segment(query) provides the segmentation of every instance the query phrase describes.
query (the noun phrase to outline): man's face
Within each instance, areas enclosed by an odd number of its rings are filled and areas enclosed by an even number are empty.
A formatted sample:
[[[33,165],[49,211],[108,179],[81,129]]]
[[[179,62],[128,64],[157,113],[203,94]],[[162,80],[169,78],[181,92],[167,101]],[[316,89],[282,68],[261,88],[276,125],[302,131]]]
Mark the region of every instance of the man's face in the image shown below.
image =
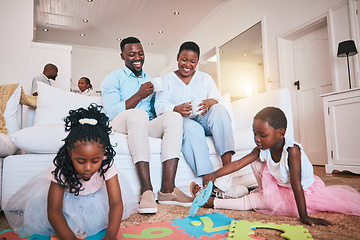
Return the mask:
[[[48,78],[51,79],[55,80],[58,75],[58,69],[56,68],[57,69],[52,69],[49,71],[49,75]]]
[[[125,61],[125,65],[138,77],[140,76],[145,57],[143,49],[141,44],[139,43],[131,43],[125,45],[124,50],[121,54],[121,58]]]

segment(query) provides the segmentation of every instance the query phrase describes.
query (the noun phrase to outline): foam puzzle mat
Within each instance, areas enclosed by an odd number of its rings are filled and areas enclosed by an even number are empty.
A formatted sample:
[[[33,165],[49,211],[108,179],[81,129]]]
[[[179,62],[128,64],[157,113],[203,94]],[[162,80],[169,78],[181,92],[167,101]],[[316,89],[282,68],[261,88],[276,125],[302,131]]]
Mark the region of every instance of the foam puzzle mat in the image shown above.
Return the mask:
[[[227,216],[227,215],[216,212],[212,214],[209,213],[181,218],[174,219],[169,221],[165,221],[126,227],[119,230],[117,239],[132,240],[157,239],[161,240],[202,239],[220,239],[224,240],[241,239],[253,239],[264,240],[264,238],[255,234],[254,230],[257,228],[274,229],[282,232],[281,237],[291,240],[304,239],[313,239],[307,229],[300,225],[277,224],[273,223],[251,222],[243,220],[235,220]],[[60,239],[56,236],[46,237],[47,236],[34,235],[30,237],[22,237],[17,235],[10,229],[0,232],[0,239],[15,240],[29,239],[38,240],[55,240]],[[95,235],[87,238],[84,240],[94,240],[101,239],[104,237],[106,230],[104,230]]]

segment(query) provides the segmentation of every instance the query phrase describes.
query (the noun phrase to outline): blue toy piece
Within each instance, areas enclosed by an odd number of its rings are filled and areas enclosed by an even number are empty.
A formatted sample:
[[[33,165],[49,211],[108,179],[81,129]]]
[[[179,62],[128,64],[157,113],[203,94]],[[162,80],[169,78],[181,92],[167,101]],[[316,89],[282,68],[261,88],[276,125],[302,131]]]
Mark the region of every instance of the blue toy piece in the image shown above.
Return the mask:
[[[202,189],[202,191],[197,195],[192,204],[189,211],[189,216],[193,217],[196,213],[199,207],[203,206],[206,203],[210,196],[212,192],[213,186],[213,182],[211,181],[209,181],[206,187],[207,188]]]

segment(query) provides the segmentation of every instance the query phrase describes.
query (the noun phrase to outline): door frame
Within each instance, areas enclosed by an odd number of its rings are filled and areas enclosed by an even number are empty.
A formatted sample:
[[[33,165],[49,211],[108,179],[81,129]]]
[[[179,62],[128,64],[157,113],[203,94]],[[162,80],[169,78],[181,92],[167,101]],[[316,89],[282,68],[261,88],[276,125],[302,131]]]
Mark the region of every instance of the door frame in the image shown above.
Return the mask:
[[[298,104],[297,96],[296,91],[296,86],[294,86],[294,82],[296,81],[295,70],[293,42],[297,39],[305,35],[318,29],[326,26],[328,31],[329,46],[329,50],[331,57],[335,54],[332,47],[333,43],[330,24],[329,15],[327,12],[326,14],[322,15],[317,18],[302,25],[277,38],[278,48],[279,66],[280,88],[289,88],[291,95],[292,109],[293,113],[294,129],[294,135],[295,141],[300,141],[299,119]],[[332,57],[330,60],[331,68],[331,79],[334,90],[334,65],[335,63]]]

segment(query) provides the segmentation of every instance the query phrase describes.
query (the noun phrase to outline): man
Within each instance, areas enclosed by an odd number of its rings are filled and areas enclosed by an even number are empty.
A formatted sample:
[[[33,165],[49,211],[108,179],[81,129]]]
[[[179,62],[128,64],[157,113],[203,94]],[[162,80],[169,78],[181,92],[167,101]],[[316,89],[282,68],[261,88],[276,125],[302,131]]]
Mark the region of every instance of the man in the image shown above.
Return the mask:
[[[49,64],[46,64],[44,68],[43,73],[33,78],[32,85],[32,91],[31,91],[33,96],[37,96],[38,95],[37,90],[37,82],[40,81],[45,83],[49,85],[51,85],[51,83],[50,79],[55,80],[58,74],[58,68],[53,64]]]
[[[157,208],[150,177],[149,163],[150,155],[149,136],[158,138],[162,138],[161,161],[162,159],[162,179],[161,188],[158,193],[158,199],[159,203],[170,204],[175,204],[185,206],[190,206],[193,199],[185,194],[175,186],[175,177],[182,144],[182,119],[181,115],[175,112],[170,112],[155,118],[154,110],[153,95],[154,89],[149,77],[143,72],[142,67],[144,63],[145,56],[141,43],[137,38],[131,37],[125,39],[120,43],[121,53],[121,57],[125,62],[125,66],[121,69],[114,71],[107,75],[101,85],[103,102],[106,113],[110,119],[113,131],[122,133],[128,135],[128,146],[139,177],[140,185],[140,198],[139,213],[157,213]]]

